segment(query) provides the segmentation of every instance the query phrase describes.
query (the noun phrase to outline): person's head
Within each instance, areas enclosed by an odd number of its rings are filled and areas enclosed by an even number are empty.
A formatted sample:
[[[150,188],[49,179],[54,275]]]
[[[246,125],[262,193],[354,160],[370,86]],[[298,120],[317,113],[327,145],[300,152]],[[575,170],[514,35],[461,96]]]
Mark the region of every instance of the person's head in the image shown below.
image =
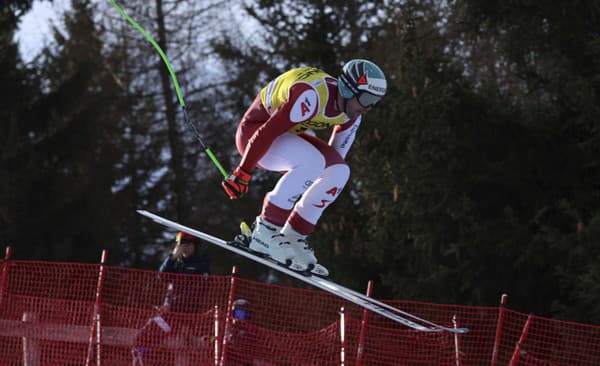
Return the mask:
[[[338,78],[338,83],[339,97],[343,104],[343,111],[352,119],[364,113],[377,104],[386,93],[387,89],[387,84],[385,76],[381,69],[377,65],[370,61],[362,59],[355,59],[349,61],[343,66],[342,71]]]
[[[201,242],[200,239],[184,232],[178,232],[175,242],[176,247],[180,247],[182,255],[184,258],[192,256],[195,252],[197,244],[198,246]]]

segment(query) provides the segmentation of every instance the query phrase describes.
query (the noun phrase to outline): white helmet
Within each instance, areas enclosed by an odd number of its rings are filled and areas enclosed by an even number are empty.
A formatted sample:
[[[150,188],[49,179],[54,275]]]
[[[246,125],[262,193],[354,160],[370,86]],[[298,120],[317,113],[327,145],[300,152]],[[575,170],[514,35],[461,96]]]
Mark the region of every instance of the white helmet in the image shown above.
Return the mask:
[[[343,66],[342,71],[338,78],[338,88],[342,96],[346,101],[356,96],[360,105],[366,108],[374,106],[386,94],[387,88],[387,84],[385,76],[381,69],[377,65],[370,61],[362,59],[355,59],[348,62]]]

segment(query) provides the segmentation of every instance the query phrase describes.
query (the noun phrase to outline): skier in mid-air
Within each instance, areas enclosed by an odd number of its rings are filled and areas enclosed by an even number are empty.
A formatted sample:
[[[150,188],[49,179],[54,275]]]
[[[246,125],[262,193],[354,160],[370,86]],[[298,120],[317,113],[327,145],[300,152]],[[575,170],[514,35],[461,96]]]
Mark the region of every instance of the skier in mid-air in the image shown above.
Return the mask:
[[[253,251],[265,254],[296,271],[308,271],[321,276],[327,276],[330,272],[317,259],[307,242],[307,237],[313,230],[323,212],[338,196],[349,178],[350,170],[344,159],[353,142],[363,115],[374,107],[386,93],[387,87],[385,76],[381,69],[370,60],[355,59],[346,63],[337,79],[314,67],[295,68],[281,74],[262,89],[242,118],[236,132],[236,145],[242,157],[240,164],[221,185],[231,199],[238,199],[248,192],[252,173],[256,167],[271,171],[284,173],[273,189],[265,195],[261,214],[256,218],[249,247]],[[329,127],[334,127],[328,143],[316,137],[313,131]]]

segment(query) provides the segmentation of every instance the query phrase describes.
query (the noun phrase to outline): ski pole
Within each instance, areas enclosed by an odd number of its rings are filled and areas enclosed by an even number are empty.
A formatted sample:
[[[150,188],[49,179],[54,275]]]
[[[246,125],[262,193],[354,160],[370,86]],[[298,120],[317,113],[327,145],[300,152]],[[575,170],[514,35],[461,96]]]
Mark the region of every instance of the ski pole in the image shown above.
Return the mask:
[[[165,53],[148,32],[134,20],[113,0],[109,0],[112,5],[116,8],[123,17],[141,33],[145,36],[145,37],[154,47],[159,53],[169,72],[175,88],[179,103],[182,108],[185,122],[192,131],[194,135],[201,145],[205,152],[224,177],[228,177],[227,173],[211,150],[203,141],[200,133],[196,126],[190,121],[187,111],[185,103],[180,90],[179,84],[174,71]]]

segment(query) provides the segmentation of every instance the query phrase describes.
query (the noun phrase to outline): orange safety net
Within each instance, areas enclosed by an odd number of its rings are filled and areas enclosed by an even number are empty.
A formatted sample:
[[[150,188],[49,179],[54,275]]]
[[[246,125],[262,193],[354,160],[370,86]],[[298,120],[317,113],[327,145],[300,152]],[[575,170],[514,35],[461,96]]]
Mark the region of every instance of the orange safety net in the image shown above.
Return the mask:
[[[0,365],[130,365],[135,366],[174,365],[440,365],[600,365],[600,327],[549,319],[521,313],[502,307],[476,307],[393,300],[386,302],[402,310],[446,327],[467,327],[471,332],[459,335],[438,332],[426,333],[405,327],[323,291],[267,284],[233,276],[178,275],[103,265],[28,261],[0,262]]]

